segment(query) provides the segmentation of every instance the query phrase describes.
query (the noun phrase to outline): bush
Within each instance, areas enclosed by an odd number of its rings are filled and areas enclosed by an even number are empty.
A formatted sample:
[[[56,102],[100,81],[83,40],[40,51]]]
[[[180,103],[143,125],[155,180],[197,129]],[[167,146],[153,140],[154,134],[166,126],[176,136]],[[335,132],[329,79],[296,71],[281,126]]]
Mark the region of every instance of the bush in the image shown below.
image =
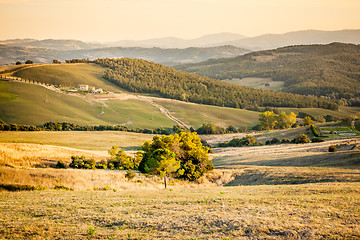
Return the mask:
[[[330,145],[328,151],[331,152],[336,152],[337,150],[336,146],[335,145],[331,145],[331,147]]]
[[[135,175],[134,171],[130,170],[128,170],[126,174],[125,173],[125,177],[129,180],[133,180],[131,179],[135,178],[136,174]]]
[[[310,128],[311,130],[313,135],[316,137],[320,136],[319,135],[319,134],[316,129],[314,125],[312,124],[311,123]]]
[[[72,161],[69,166],[69,167],[73,168],[82,169],[96,169],[96,163],[94,159],[85,159],[85,157],[84,156],[78,157],[80,156],[71,156]]]
[[[239,138],[235,138],[228,142],[225,142],[221,144],[218,145],[221,147],[234,147],[251,146],[255,146],[257,138],[256,138],[252,136],[248,135],[240,139]]]
[[[62,169],[66,168],[66,167],[65,163],[61,160],[59,160],[56,165],[55,168]]]
[[[271,144],[279,144],[280,143],[280,139],[276,138],[274,138],[271,140]]]
[[[300,135],[296,138],[295,143],[309,143],[310,141],[310,140],[307,135],[303,134]]]
[[[317,142],[324,142],[324,140],[320,138],[316,137],[318,138],[314,138],[310,141],[314,143]]]
[[[284,138],[284,140],[283,138],[281,142],[284,143],[291,143],[291,140],[287,138]]]

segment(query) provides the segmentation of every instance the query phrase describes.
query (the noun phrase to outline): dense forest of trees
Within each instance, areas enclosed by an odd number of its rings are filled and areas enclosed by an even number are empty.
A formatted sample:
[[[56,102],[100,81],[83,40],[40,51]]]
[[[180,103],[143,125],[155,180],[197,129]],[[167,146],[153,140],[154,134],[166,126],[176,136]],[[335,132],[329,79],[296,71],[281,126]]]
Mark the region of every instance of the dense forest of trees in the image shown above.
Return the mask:
[[[200,63],[179,65],[175,67],[176,69],[212,78],[221,79],[227,79],[253,77],[271,78],[275,81],[284,81],[284,86],[283,91],[299,94],[321,96],[326,96],[332,99],[346,99],[345,103],[359,104],[360,90],[360,45],[347,44],[343,43],[333,43],[326,45],[314,45],[292,46],[269,50],[254,52],[234,58],[213,59]]]
[[[255,89],[241,86],[237,86],[208,78],[175,70],[175,69],[158,64],[138,59],[120,58],[122,59],[95,59],[95,63],[111,68],[104,73],[104,78],[119,86],[132,92],[147,93],[157,94],[163,97],[210,105],[222,106],[245,109],[258,109],[258,107],[270,106],[279,107],[316,108],[337,109],[337,104],[331,101],[315,97],[308,96],[296,95],[290,93],[270,91]]]

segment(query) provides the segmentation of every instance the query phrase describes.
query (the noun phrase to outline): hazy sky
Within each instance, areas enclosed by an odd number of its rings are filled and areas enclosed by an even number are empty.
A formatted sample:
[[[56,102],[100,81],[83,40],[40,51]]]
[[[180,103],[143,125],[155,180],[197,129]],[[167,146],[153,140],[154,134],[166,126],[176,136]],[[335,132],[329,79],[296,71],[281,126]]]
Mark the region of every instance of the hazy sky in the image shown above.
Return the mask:
[[[145,39],[159,37],[173,36],[183,38],[195,38],[207,34],[223,32],[230,32],[242,34],[248,36],[254,36],[266,33],[282,33],[293,31],[310,29],[323,30],[360,29],[360,0],[0,0],[0,39],[21,38],[29,38],[44,39],[48,38],[65,39],[76,39],[90,41],[112,41],[130,39]]]

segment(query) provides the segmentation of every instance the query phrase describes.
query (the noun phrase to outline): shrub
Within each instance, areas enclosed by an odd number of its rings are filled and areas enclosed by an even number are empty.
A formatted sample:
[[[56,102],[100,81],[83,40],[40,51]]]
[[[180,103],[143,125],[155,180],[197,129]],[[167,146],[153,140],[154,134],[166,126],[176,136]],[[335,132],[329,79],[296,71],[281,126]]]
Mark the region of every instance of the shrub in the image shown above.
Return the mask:
[[[310,129],[312,133],[316,138],[317,136],[318,138],[319,134],[316,129],[314,125],[312,123],[310,126]]]
[[[55,168],[62,169],[66,168],[66,167],[65,163],[61,160],[59,160],[56,165]]]
[[[133,180],[131,179],[135,178],[136,174],[135,175],[134,171],[130,170],[128,170],[126,174],[125,173],[125,177],[129,180]]]
[[[310,140],[307,135],[303,134],[302,134],[298,136],[295,141],[297,143],[309,143],[310,141]]]
[[[287,138],[284,138],[284,140],[283,138],[281,142],[284,143],[291,143],[291,140]]]
[[[318,138],[314,138],[310,141],[314,143],[317,142],[324,142],[324,140],[320,138],[316,137]]]
[[[73,189],[62,185],[57,185],[53,188],[56,190],[62,190],[73,191]]]
[[[221,147],[237,147],[248,146],[252,146],[256,145],[256,140],[258,139],[252,136],[248,135],[240,139],[239,138],[235,138],[228,142],[225,142],[219,145]]]
[[[336,152],[337,150],[337,149],[335,145],[330,145],[328,149],[329,152]]]
[[[271,140],[271,144],[279,144],[280,143],[280,139],[276,138],[274,138]]]
[[[96,169],[96,163],[94,159],[85,159],[85,157],[83,156],[71,156],[72,161],[69,166],[69,167],[73,168],[82,169]]]
[[[107,169],[107,162],[105,160],[101,160],[96,166],[97,169]]]

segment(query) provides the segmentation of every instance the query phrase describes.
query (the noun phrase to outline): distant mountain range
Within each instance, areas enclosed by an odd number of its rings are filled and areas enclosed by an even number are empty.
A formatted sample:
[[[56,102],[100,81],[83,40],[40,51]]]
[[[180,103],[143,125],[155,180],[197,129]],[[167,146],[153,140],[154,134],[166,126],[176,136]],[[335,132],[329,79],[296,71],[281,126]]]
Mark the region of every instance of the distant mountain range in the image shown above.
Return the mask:
[[[194,63],[203,61],[214,58],[233,57],[241,55],[250,52],[250,50],[239,48],[232,46],[224,46],[204,48],[170,49],[131,47],[127,48],[117,47],[113,47],[89,49],[62,51],[54,49],[27,47],[17,47],[4,45],[0,45],[0,65],[9,64],[13,64],[17,61],[25,62],[27,60],[31,60],[36,63],[50,63],[55,59],[62,61],[69,59],[77,59],[88,58],[92,60],[99,58],[120,58],[122,57],[137,58],[164,64],[170,66],[183,63]]]
[[[194,63],[213,58],[235,57],[255,50],[260,50],[273,49],[286,46],[295,45],[326,44],[336,42],[360,44],[360,30],[319,31],[317,30],[307,30],[303,31],[291,32],[283,34],[267,34],[249,38],[242,35],[230,33],[223,33],[207,35],[202,37],[188,40],[174,37],[160,38],[137,41],[121,41],[105,43],[90,43],[77,40],[62,40],[48,39],[44,40],[28,39],[16,39],[0,41],[0,64],[10,64],[16,61],[25,61],[30,59],[36,62],[45,63],[50,62],[54,59],[62,60],[73,58],[111,58],[124,57],[139,58],[171,66],[183,63]]]
[[[262,50],[273,49],[286,46],[295,45],[323,44],[328,44],[334,42],[350,43],[355,44],[360,44],[360,29],[356,30],[350,30],[328,31],[310,30],[291,32],[283,34],[268,34],[257,36],[258,37],[247,38],[239,40],[222,42],[221,44],[231,45],[235,46],[249,49],[254,50]]]

